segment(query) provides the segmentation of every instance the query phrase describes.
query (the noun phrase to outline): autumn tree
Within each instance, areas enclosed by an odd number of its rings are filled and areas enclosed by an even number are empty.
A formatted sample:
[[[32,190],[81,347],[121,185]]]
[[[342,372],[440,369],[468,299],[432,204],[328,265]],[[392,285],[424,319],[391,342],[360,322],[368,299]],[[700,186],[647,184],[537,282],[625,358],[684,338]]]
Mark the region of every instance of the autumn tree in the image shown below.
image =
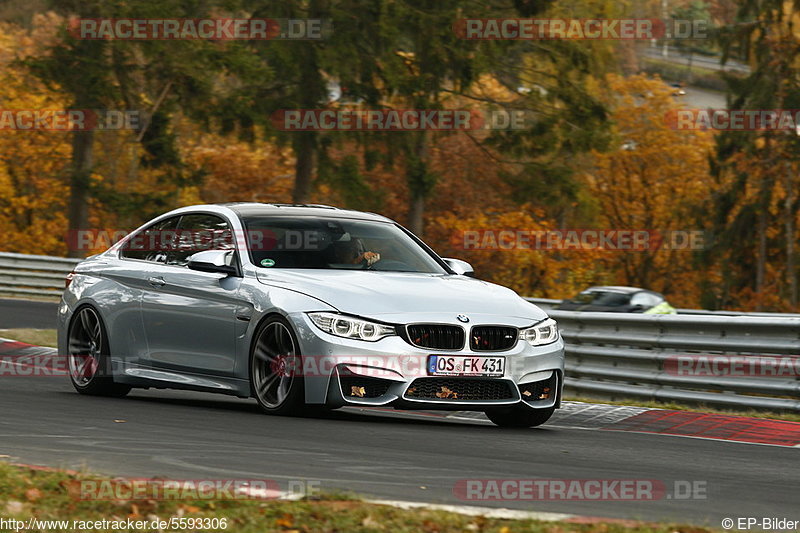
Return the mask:
[[[722,132],[718,138],[714,171],[717,187],[713,212],[714,231],[719,237],[716,245],[706,257],[706,266],[722,264],[726,266],[721,283],[707,287],[706,302],[711,305],[782,309],[795,309],[798,303],[798,267],[796,258],[797,214],[800,203],[798,180],[800,138],[797,130],[755,130]],[[729,77],[730,108],[760,110],[800,108],[800,35],[796,30],[800,15],[800,8],[796,3],[779,0],[748,0],[741,3],[736,23],[724,29],[720,39],[726,56],[738,51],[750,60],[751,73],[743,79]]]
[[[63,179],[63,168],[69,162],[70,146],[69,132],[57,132],[8,129],[5,123],[0,133],[0,250],[25,253],[63,255],[66,249],[63,239],[66,228],[66,198],[69,193]],[[35,77],[19,64],[20,60],[43,53],[45,48],[55,39],[55,33],[62,20],[52,14],[37,14],[32,17],[30,30],[11,23],[0,23],[0,100],[4,109],[57,109],[65,107],[65,101],[60,94],[50,91]]]
[[[69,107],[75,109],[129,109],[141,113],[142,119],[133,139],[141,151],[128,159],[130,165],[127,174],[135,179],[141,167],[163,168],[162,186],[136,196],[117,188],[114,180],[99,183],[94,177],[97,164],[95,148],[98,133],[92,128],[71,132],[71,155],[68,174],[69,194],[68,219],[72,230],[88,228],[90,224],[90,204],[93,198],[102,198],[105,203],[114,203],[119,210],[131,212],[163,208],[172,203],[169,196],[187,176],[183,175],[170,119],[179,110],[190,116],[206,119],[209,102],[213,101],[221,70],[235,75],[242,63],[239,55],[240,47],[201,40],[154,40],[82,39],[72,34],[65,25],[60,34],[61,39],[40,56],[28,59],[25,64],[50,89],[64,94]],[[188,0],[148,0],[130,4],[121,0],[107,1],[50,0],[50,7],[66,17],[149,18],[190,18],[214,15],[213,6]],[[73,250],[72,255],[80,255],[80,251]]]
[[[693,261],[703,251],[684,248],[683,236],[704,229],[698,216],[714,184],[710,176],[708,159],[713,147],[713,137],[708,131],[674,129],[669,118],[677,106],[670,88],[660,80],[637,76],[624,78],[613,75],[609,78],[610,89],[609,104],[613,109],[615,148],[607,152],[595,154],[595,168],[587,177],[587,182],[598,207],[598,226],[606,229],[646,230],[652,232],[647,249],[639,251],[616,251],[606,253],[602,260],[607,271],[617,272],[618,283],[654,289],[674,296],[673,300],[680,305],[697,305],[699,279]],[[670,243],[670,235],[681,235],[680,240]]]

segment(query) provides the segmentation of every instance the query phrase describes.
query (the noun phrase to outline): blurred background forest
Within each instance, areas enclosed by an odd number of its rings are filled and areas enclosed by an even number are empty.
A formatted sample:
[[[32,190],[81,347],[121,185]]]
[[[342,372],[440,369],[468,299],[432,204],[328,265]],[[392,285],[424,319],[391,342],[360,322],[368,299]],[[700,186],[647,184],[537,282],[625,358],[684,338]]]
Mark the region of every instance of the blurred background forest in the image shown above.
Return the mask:
[[[471,261],[479,277],[509,286],[526,296],[563,298],[593,284],[637,285],[661,292],[677,307],[798,312],[798,135],[790,131],[708,131],[671,129],[664,116],[671,110],[717,103],[739,109],[800,109],[800,2],[773,0],[591,0],[585,1],[491,0],[0,0],[0,109],[141,109],[150,117],[143,128],[130,131],[0,131],[0,251],[73,256],[64,239],[68,231],[83,228],[132,229],[165,210],[197,203],[240,201],[320,203],[383,213],[412,229],[441,254]],[[68,18],[194,18],[217,17],[320,18],[332,21],[333,31],[326,39],[310,41],[166,41],[76,40],[65,31]],[[524,110],[536,118],[527,130],[382,132],[286,132],[275,129],[269,117],[278,110],[296,108],[495,109]],[[708,39],[481,41],[460,39],[453,30],[453,21],[464,18],[671,18],[709,21]],[[703,250],[614,251],[610,250],[471,251],[461,249],[451,236],[461,229],[530,229],[703,230],[706,244]]]

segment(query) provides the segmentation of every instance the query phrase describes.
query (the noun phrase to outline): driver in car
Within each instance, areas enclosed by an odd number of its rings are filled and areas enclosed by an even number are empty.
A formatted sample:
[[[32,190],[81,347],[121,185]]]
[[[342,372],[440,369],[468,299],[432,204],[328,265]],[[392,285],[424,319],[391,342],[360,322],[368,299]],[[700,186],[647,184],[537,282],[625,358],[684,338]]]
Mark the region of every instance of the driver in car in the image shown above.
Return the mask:
[[[367,251],[363,242],[359,237],[348,241],[340,241],[336,243],[335,251],[336,251],[336,263],[364,264],[368,267],[379,261],[381,257],[379,253],[371,251]]]

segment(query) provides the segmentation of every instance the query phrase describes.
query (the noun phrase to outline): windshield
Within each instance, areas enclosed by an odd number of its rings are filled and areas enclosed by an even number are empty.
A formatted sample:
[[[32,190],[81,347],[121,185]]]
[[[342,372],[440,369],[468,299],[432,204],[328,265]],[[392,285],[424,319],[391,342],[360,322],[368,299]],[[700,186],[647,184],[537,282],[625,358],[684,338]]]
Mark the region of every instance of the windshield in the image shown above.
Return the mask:
[[[432,256],[404,231],[396,225],[389,223],[335,218],[288,217],[258,216],[243,218],[251,260],[257,267],[268,268],[320,269],[390,271],[445,274],[445,270]]]
[[[574,297],[571,301],[578,304],[589,304],[607,306],[617,306],[628,305],[631,295],[617,292],[603,291],[584,291]]]

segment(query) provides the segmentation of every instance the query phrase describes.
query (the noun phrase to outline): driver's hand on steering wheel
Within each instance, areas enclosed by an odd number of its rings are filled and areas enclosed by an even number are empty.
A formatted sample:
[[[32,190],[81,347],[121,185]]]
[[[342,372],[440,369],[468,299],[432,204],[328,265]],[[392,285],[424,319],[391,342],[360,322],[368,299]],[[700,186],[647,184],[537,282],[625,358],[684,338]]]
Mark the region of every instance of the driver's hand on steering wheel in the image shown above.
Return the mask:
[[[371,266],[376,262],[380,261],[380,254],[375,252],[368,251],[359,255],[354,263],[360,263],[366,260],[367,266]]]

